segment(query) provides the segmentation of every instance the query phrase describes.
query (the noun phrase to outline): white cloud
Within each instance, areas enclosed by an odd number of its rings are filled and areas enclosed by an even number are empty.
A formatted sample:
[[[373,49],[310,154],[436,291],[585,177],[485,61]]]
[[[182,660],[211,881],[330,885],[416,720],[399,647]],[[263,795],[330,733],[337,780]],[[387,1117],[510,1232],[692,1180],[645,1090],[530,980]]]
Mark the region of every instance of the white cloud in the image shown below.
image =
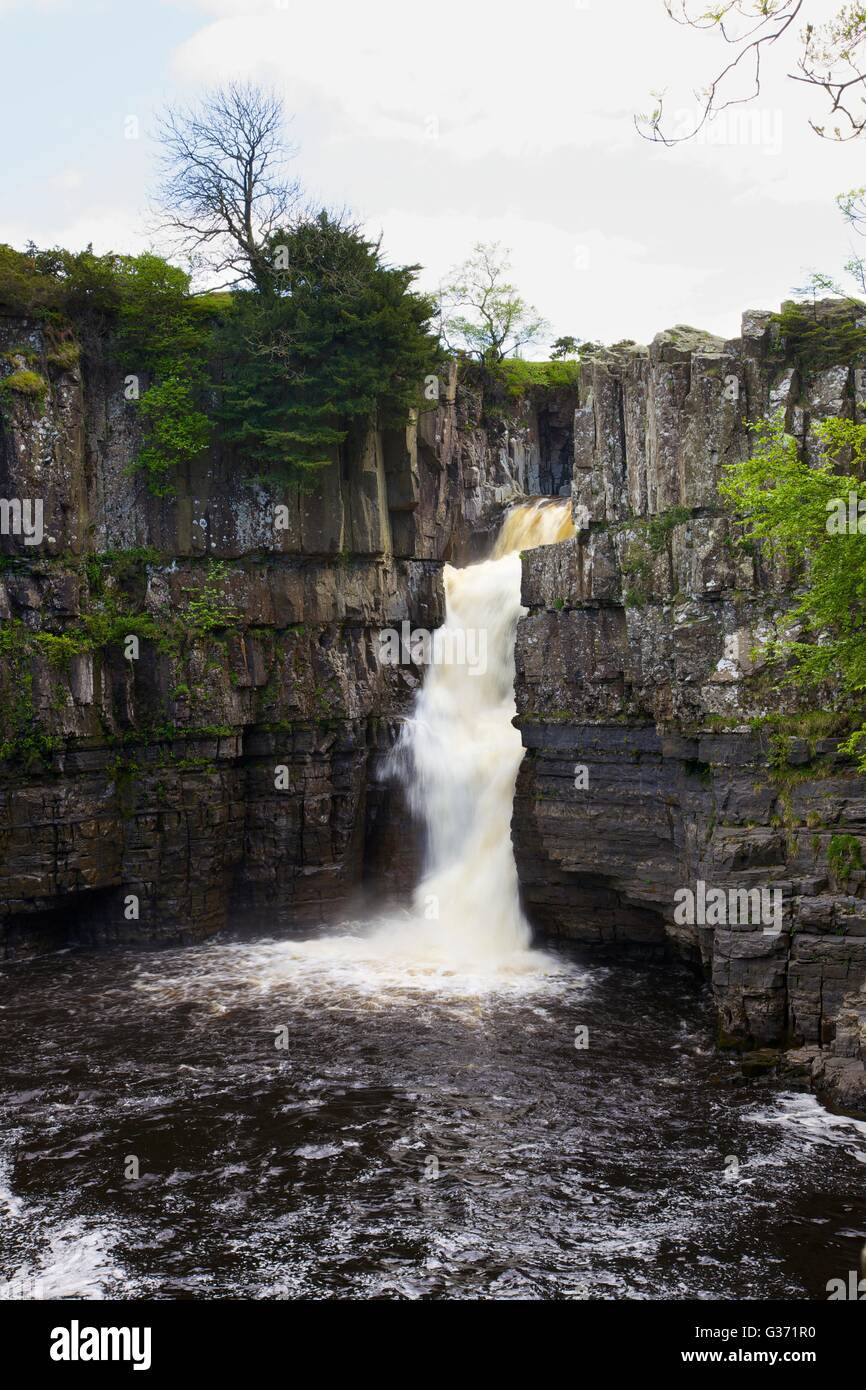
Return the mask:
[[[0,13],[9,13],[15,11],[26,11],[49,12],[70,9],[76,0],[0,0]]]

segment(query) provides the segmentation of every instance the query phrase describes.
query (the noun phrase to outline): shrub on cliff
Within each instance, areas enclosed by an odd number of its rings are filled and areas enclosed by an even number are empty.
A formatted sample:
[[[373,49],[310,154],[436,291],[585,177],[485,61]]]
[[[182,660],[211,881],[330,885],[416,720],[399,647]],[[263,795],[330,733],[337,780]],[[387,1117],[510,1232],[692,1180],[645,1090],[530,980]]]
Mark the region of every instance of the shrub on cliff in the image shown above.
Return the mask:
[[[47,392],[47,383],[41,375],[31,370],[25,369],[18,369],[0,381],[0,394],[7,397],[12,394],[24,396],[41,398]]]
[[[159,257],[148,253],[137,257],[124,258],[119,268],[121,298],[117,318],[117,344],[124,361],[124,371],[136,375],[144,372],[151,381],[137,403],[145,428],[145,437],[136,464],[146,472],[149,491],[160,496],[174,491],[172,477],[176,469],[187,464],[208,447],[212,425],[203,407],[210,376],[209,366],[213,334],[213,307],[190,294],[189,275]]]

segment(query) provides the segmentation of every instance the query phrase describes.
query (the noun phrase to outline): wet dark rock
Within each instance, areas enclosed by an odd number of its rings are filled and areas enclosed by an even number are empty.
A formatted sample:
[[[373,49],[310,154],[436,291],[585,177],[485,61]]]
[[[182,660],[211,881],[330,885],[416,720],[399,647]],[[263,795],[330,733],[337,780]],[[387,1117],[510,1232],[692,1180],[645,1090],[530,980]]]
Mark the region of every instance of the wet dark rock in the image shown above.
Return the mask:
[[[855,869],[844,883],[834,878],[827,853],[834,833],[863,835],[866,782],[832,737],[808,731],[809,705],[771,683],[760,652],[773,617],[793,603],[790,576],[742,548],[716,494],[723,465],[748,456],[748,421],[779,405],[809,450],[812,422],[837,412],[858,419],[850,367],[836,367],[804,381],[781,358],[769,313],[745,314],[741,339],[722,344],[681,326],[658,336],[650,347],[627,347],[596,354],[584,374],[575,418],[573,504],[578,534],[573,540],[523,555],[523,600],[529,611],[519,626],[516,650],[518,720],[526,750],[517,785],[512,833],[526,908],[542,930],[613,949],[670,949],[702,965],[711,980],[722,1041],[751,1050],[799,1044],[817,1049],[806,1070],[824,1098],[843,1109],[866,1109],[865,890]],[[676,893],[699,882],[729,890],[766,889],[779,894],[780,918],[769,933],[762,922],[692,924],[675,920]],[[774,758],[761,719],[785,714],[783,758]],[[588,785],[575,776],[581,764],[588,770]]]

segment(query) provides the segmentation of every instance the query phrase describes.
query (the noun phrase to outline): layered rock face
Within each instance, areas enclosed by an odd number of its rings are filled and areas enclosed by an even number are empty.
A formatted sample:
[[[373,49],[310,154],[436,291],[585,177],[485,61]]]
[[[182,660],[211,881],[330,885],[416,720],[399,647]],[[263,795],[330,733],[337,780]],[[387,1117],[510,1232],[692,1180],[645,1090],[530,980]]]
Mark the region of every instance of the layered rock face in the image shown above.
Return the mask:
[[[518,720],[527,752],[519,776],[512,828],[526,909],[544,930],[605,947],[661,951],[672,947],[704,963],[711,976],[722,1041],[751,1049],[799,1045],[789,1064],[811,1070],[825,1097],[847,1109],[866,1110],[866,890],[859,849],[866,835],[866,783],[801,697],[773,685],[761,653],[772,617],[792,603],[790,577],[741,545],[717,498],[720,469],[751,452],[747,423],[779,408],[808,458],[817,456],[814,425],[831,414],[865,419],[861,372],[851,363],[804,378],[782,354],[770,314],[749,313],[738,340],[726,342],[682,328],[661,334],[650,345],[600,353],[583,376],[574,430],[574,540],[523,555],[523,601],[530,611],[519,627],[517,645]],[[725,889],[725,907],[689,914],[688,904],[705,902],[710,889]],[[759,890],[731,907],[728,890]]]
[[[176,481],[173,497],[152,497],[133,466],[140,444],[136,407],[128,399],[127,368],[97,344],[80,367],[54,355],[37,324],[0,319],[0,378],[24,367],[43,378],[44,393],[5,392],[0,429],[0,499],[42,506],[42,536],[24,535],[13,505],[0,518],[0,944],[8,952],[56,945],[59,940],[185,940],[205,936],[232,922],[303,925],[350,912],[368,883],[403,892],[413,876],[417,845],[396,791],[382,773],[385,757],[422,674],[414,666],[380,661],[382,629],[434,629],[443,621],[442,564],[469,553],[514,493],[571,464],[573,399],[550,412],[524,399],[496,429],[482,427],[483,404],[477,392],[457,390],[456,375],[440,383],[439,399],[404,431],[370,432],[349,442],[308,491],[252,483],[240,460],[219,447]],[[545,430],[558,446],[548,462]]]

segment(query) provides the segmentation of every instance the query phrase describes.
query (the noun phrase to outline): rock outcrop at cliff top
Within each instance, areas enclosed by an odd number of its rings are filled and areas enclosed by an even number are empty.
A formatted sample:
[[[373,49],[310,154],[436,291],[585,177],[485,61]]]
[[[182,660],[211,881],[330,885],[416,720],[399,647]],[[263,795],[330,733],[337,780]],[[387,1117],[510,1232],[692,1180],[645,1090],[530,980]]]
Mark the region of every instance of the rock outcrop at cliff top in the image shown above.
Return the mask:
[[[598,354],[583,375],[575,418],[574,505],[579,532],[573,540],[524,555],[523,600],[530,610],[517,631],[517,701],[526,755],[519,775],[512,830],[528,910],[547,931],[606,946],[656,950],[669,945],[704,962],[711,973],[721,1041],[755,1049],[795,1045],[787,1064],[810,1069],[823,1095],[845,1109],[866,1111],[866,877],[857,854],[840,866],[833,854],[834,836],[866,837],[866,780],[821,729],[804,698],[771,682],[761,651],[773,617],[792,602],[788,577],[739,544],[736,529],[720,508],[717,490],[721,467],[751,452],[747,423],[779,408],[807,456],[816,454],[814,424],[832,414],[865,420],[864,375],[853,362],[805,377],[783,356],[770,313],[748,313],[740,339],[728,343],[681,327],[659,335],[649,348],[631,346]],[[780,891],[781,932],[762,922],[679,923],[676,893],[698,886]]]

